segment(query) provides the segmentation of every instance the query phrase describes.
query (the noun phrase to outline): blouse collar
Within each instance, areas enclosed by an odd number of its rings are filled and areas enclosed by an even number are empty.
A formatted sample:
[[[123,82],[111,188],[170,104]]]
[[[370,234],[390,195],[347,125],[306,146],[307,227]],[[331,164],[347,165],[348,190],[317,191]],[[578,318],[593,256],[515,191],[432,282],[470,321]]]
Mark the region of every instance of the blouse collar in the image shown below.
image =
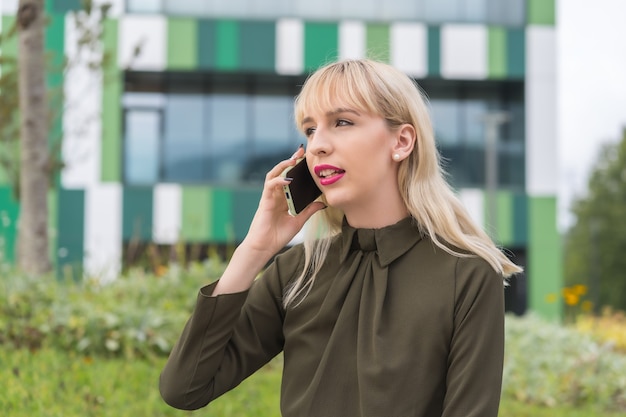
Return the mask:
[[[372,251],[377,252],[381,266],[385,267],[405,253],[419,241],[422,239],[417,223],[412,217],[407,217],[392,225],[377,229],[357,229],[349,225],[344,216],[342,227],[342,233],[340,238],[342,242],[340,257],[340,262],[344,262],[351,251],[359,250],[366,252]]]

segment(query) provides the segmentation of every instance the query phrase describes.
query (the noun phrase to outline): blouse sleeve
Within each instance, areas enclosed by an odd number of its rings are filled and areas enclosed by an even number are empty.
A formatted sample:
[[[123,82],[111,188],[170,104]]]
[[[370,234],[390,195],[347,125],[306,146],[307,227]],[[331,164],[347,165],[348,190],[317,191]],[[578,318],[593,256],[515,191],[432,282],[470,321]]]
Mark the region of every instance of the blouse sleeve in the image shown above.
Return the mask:
[[[252,286],[249,290],[241,293],[211,296],[215,283],[201,289],[194,309],[160,376],[159,388],[164,401],[175,408],[189,410],[198,409],[236,386],[283,350],[284,340],[282,326],[284,315],[282,304],[283,279],[288,281],[295,274],[298,263],[298,251],[294,248],[278,258]]]
[[[447,386],[442,417],[462,416],[467,417],[497,417],[501,392],[504,349],[504,290],[502,277],[480,258],[459,258],[456,269],[454,331],[451,342],[448,364],[447,379]]]

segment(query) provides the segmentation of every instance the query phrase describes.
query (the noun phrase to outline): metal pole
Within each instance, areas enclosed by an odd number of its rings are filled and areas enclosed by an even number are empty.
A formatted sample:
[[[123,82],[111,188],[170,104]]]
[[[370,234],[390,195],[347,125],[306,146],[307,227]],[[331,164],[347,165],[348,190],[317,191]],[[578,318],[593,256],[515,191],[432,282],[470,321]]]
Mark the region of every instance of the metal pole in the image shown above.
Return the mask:
[[[496,238],[498,234],[497,192],[498,186],[498,149],[499,129],[501,125],[509,121],[509,116],[507,112],[489,112],[484,115],[482,120],[485,125],[485,177],[487,196],[487,214],[486,218],[488,223],[487,229],[491,231],[492,238]]]

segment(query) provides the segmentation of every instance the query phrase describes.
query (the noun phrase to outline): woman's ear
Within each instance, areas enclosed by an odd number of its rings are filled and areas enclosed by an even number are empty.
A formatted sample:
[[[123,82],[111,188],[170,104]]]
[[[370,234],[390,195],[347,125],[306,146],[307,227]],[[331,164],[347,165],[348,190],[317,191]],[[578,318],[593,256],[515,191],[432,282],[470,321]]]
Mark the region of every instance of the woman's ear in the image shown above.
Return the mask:
[[[413,149],[416,143],[416,131],[413,125],[407,123],[400,126],[397,131],[396,136],[396,140],[393,147],[392,151],[393,159],[396,161],[400,161],[404,159],[409,156]]]

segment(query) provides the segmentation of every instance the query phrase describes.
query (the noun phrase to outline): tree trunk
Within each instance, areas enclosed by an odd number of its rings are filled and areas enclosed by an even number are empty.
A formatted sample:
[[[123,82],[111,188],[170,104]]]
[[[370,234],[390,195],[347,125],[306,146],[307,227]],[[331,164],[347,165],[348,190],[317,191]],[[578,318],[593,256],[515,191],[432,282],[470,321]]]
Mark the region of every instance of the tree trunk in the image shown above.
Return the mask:
[[[20,187],[20,198],[21,202],[18,238],[18,265],[26,272],[38,274],[49,271],[51,267],[48,248],[48,213],[47,196],[49,180],[48,167],[49,162],[48,139],[48,113],[44,37],[45,18],[44,13],[44,0],[20,0],[17,17],[19,40],[18,59],[21,142]]]

